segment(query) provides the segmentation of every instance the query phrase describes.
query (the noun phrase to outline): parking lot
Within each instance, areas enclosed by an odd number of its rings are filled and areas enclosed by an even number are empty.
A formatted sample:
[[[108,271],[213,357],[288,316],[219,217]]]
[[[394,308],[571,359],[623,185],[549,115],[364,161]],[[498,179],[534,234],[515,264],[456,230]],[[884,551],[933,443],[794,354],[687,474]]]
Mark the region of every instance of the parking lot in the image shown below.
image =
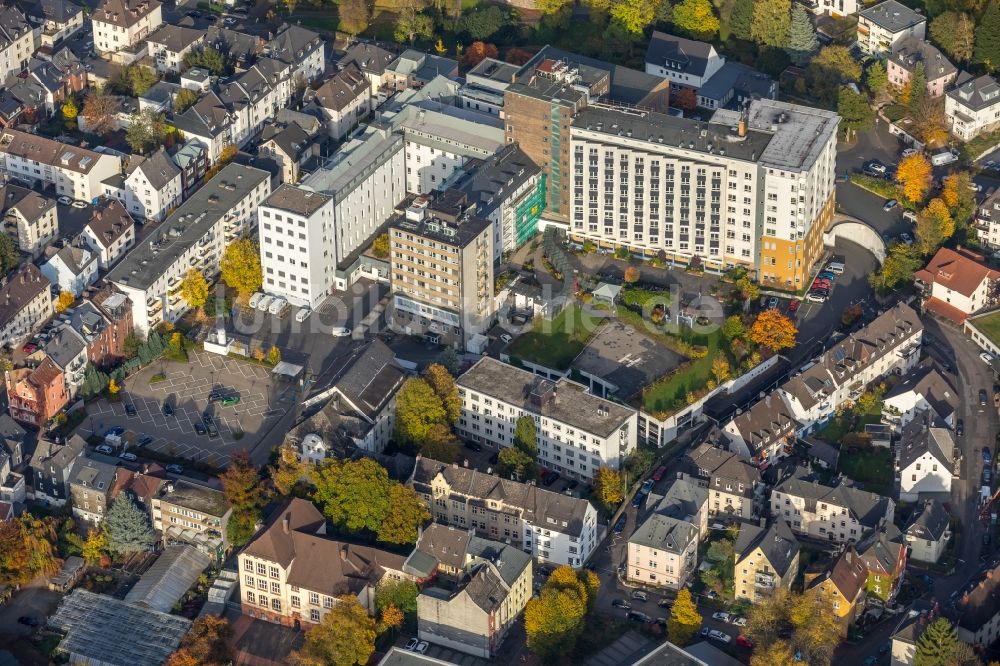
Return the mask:
[[[80,427],[85,435],[102,434],[112,427],[120,426],[135,434],[135,442],[145,434],[154,440],[144,446],[163,454],[205,462],[215,466],[226,466],[233,451],[240,449],[253,450],[281,417],[289,411],[296,397],[297,385],[271,376],[270,369],[251,362],[238,360],[204,352],[190,352],[190,363],[156,362],[127,380],[119,402],[98,401],[89,407],[89,417]],[[203,414],[209,414],[218,428],[218,436],[210,437],[208,433],[198,434],[195,425],[203,423]],[[236,405],[223,406],[221,398],[239,397]],[[162,381],[149,382],[157,373],[166,376]],[[219,396],[220,400],[210,403],[209,393]],[[173,410],[172,415],[165,415],[165,404]],[[132,448],[133,452],[142,457],[141,448]],[[127,406],[134,406],[134,415],[127,412]]]

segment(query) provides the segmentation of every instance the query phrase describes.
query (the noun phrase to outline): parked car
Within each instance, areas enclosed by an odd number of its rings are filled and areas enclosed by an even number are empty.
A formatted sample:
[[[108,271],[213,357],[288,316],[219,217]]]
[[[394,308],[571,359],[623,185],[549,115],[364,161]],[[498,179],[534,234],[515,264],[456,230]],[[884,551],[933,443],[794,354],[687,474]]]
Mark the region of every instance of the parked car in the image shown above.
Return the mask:
[[[133,403],[125,403],[125,408],[124,406],[125,411],[128,416],[137,416],[137,411]]]
[[[887,212],[892,210],[898,205],[898,201],[894,199],[889,199],[883,206],[883,210]]]
[[[626,600],[617,598],[612,600],[611,605],[616,608],[621,608],[625,610],[630,610],[631,606]]]
[[[667,466],[660,466],[653,472],[652,479],[658,483],[664,476],[667,471]]]
[[[174,410],[172,406],[168,402],[164,402],[162,408],[163,414],[168,417],[174,415]]]
[[[199,422],[194,422],[194,428],[197,435],[203,435],[207,434],[207,430],[203,424]]]
[[[213,438],[218,437],[219,433],[218,429],[214,423],[215,422],[208,422],[206,426],[209,438]]]
[[[907,157],[918,154],[920,151],[917,149],[912,147],[903,150],[901,154],[902,157]]]
[[[112,447],[107,445],[100,445],[95,448],[96,453],[101,453],[107,455],[113,455],[114,451]]]
[[[722,611],[718,611],[720,612],[716,612],[712,615],[712,619],[719,621],[725,622],[729,622],[730,618],[729,613]]]
[[[825,279],[832,281],[836,279],[837,275],[831,271],[825,270],[820,272],[817,276],[818,278]]]
[[[480,452],[484,449],[481,443],[469,440],[464,443],[465,448],[467,448],[473,451]]]
[[[648,595],[645,591],[639,590],[634,590],[631,595],[632,598],[643,602],[648,602]]]
[[[735,616],[730,617],[730,623],[736,626],[743,627],[747,626],[747,620],[745,617]]]
[[[912,223],[916,223],[917,217],[915,211],[911,210],[905,210],[903,213],[903,219]],[[903,234],[900,235],[901,241],[903,238]],[[906,234],[907,238],[910,234]]]
[[[256,292],[249,298],[248,305],[249,309],[257,309],[258,305],[260,301],[264,296],[264,294],[260,292]]]
[[[136,442],[136,446],[141,447],[145,446],[154,441],[153,437],[149,435],[141,435]]]
[[[233,395],[225,397],[221,401],[221,406],[224,407],[233,406],[240,403],[241,398],[237,395]]]
[[[60,196],[57,200],[59,204],[65,205],[69,205],[72,203],[72,199],[70,197],[66,196]]]
[[[22,348],[22,352],[29,354],[33,353],[38,350],[38,345],[32,342],[27,342]]]
[[[427,641],[420,641],[413,651],[417,653],[422,654],[426,653],[427,649],[428,649],[429,645]]]
[[[125,460],[133,462],[137,460],[137,456],[130,452],[124,452],[118,457]]]
[[[333,327],[331,330],[331,335],[334,337],[349,337],[351,334],[351,329],[344,327]]]
[[[641,486],[640,490],[643,494],[647,494],[652,491],[655,483],[654,479],[648,479]]]
[[[547,486],[551,486],[562,477],[558,472],[552,471],[545,475],[543,479],[543,485]]]
[[[810,291],[806,296],[806,300],[813,302],[822,303],[826,301],[828,295],[817,292]]]
[[[283,298],[279,297],[272,301],[268,308],[268,312],[272,315],[275,315],[280,317],[284,316],[290,308],[290,304]]]
[[[124,427],[117,426],[109,429],[106,433],[105,437],[120,437],[124,432]]]
[[[420,641],[416,638],[410,638],[404,647],[405,650],[410,651],[414,651]]]
[[[295,320],[298,322],[302,322],[311,315],[311,311],[309,308],[303,307],[296,313]]]
[[[613,531],[616,535],[620,534],[624,531],[627,521],[627,515],[622,514],[613,527]]]
[[[767,309],[773,309],[777,308],[779,303],[778,298],[772,296],[767,302]]]
[[[964,436],[964,422],[962,419],[958,419],[956,423],[956,436]]]
[[[166,471],[176,474],[182,474],[184,471],[184,467],[178,464],[169,464],[165,466]]]
[[[740,633],[735,640],[736,644],[742,647],[749,649],[753,649],[753,642],[748,638]]]
[[[646,614],[638,611],[629,611],[626,615],[626,619],[630,621],[641,623],[652,623],[652,618]]]
[[[983,461],[985,465],[992,465],[992,453],[988,447],[983,447],[982,451]]]
[[[264,294],[257,304],[257,310],[266,312],[275,298],[274,296]]]
[[[788,306],[788,313],[795,313],[799,309],[800,305],[800,301],[797,299],[792,299]]]
[[[513,339],[511,335],[505,333],[500,335],[500,339],[503,343],[507,344],[511,343]]]
[[[988,352],[984,351],[979,354],[979,356],[982,360],[987,363],[992,363],[994,359],[993,355]]]
[[[211,414],[206,411],[202,415],[202,421],[206,427],[210,425],[214,424],[214,419]]]
[[[672,601],[666,598],[661,598],[657,603],[658,608],[659,607],[671,607],[672,605]]]
[[[726,644],[730,643],[732,639],[731,636],[723,632],[716,630],[711,630],[708,635],[709,638]]]
[[[980,389],[978,397],[979,397],[979,404],[984,407],[987,403],[987,394],[984,389]]]
[[[84,209],[88,206],[86,202],[77,200],[72,203],[71,206],[78,209]]]
[[[913,245],[914,241],[913,237],[907,232],[903,232],[898,236],[901,242],[907,245]]]

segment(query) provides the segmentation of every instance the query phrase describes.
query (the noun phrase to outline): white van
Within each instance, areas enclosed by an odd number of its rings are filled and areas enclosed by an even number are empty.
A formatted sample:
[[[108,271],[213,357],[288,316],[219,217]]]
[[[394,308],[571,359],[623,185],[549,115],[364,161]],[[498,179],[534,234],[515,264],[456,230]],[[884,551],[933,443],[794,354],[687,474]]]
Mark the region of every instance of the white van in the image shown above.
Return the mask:
[[[295,320],[298,322],[302,322],[311,315],[311,310],[307,307],[303,307],[296,313]]]
[[[251,309],[256,309],[260,301],[264,296],[264,294],[260,292],[255,292],[250,298],[248,302],[248,307]]]
[[[275,297],[270,295],[265,295],[258,301],[257,309],[263,312],[267,312],[271,304],[275,301]]]
[[[290,308],[290,304],[284,299],[278,296],[270,305],[268,309],[270,314],[280,317],[284,316]]]
[[[845,269],[845,265],[840,262],[831,262],[827,264],[826,269],[839,275],[843,273]]]

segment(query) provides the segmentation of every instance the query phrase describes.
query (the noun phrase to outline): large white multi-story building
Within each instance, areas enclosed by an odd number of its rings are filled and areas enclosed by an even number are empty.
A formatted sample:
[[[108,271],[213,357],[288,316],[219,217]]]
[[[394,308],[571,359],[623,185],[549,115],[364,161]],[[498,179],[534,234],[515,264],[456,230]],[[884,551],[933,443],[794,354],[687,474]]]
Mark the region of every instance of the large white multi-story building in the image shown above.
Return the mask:
[[[822,252],[823,233],[833,213],[838,116],[831,112],[769,100],[754,100],[745,113],[720,109],[708,123],[653,112],[605,105],[591,105],[575,115],[571,129],[573,193],[570,233],[575,240],[589,240],[605,247],[622,247],[648,255],[665,254],[669,259],[686,263],[696,260],[718,270],[741,264],[755,270],[763,283],[796,288],[805,283]]]
[[[30,183],[40,183],[44,185],[53,185],[58,195],[90,202],[101,195],[105,189],[102,181],[121,172],[121,159],[115,155],[100,153],[36,135],[8,128],[0,132],[0,168],[9,176]]]
[[[599,467],[617,469],[636,446],[637,410],[592,395],[581,385],[567,379],[553,381],[485,356],[456,380],[463,405],[457,431],[463,439],[480,442],[497,450],[513,445],[516,422],[523,416],[535,418],[540,464],[569,478],[591,480]]]
[[[27,17],[15,4],[11,3],[0,7],[0,75],[5,79],[10,75],[19,73],[26,68],[36,48],[35,33]]]
[[[164,149],[161,148],[148,158],[141,161],[124,179],[125,204],[130,214],[139,219],[157,221],[162,221],[166,216],[167,211],[177,207],[182,199],[182,184],[181,171],[169,156]]]
[[[535,485],[505,479],[454,464],[448,464],[418,456],[409,484],[423,498],[436,522],[462,529],[473,529],[479,537],[512,543],[539,561],[578,568],[584,565],[600,542],[596,510],[587,500],[549,491]]]
[[[330,258],[335,233],[333,197],[282,183],[257,210],[264,292],[284,298],[294,305],[315,308],[332,292],[336,265]]]
[[[895,44],[907,37],[925,38],[927,21],[925,16],[895,0],[885,0],[885,1],[860,11],[858,15],[857,35],[859,48],[866,54],[878,56],[888,54],[895,50]]]
[[[253,230],[256,224],[256,209],[270,193],[270,174],[265,171],[237,164],[229,164],[182,205],[128,254],[107,276],[132,302],[134,328],[143,335],[162,321],[175,322],[188,308],[181,294],[181,284],[189,269],[196,268],[211,280],[217,275],[222,254],[227,244]]]
[[[106,54],[124,64],[128,64],[146,55],[145,38],[155,31],[163,22],[161,4],[158,0],[103,0],[90,17],[93,28],[94,46],[99,54]]]

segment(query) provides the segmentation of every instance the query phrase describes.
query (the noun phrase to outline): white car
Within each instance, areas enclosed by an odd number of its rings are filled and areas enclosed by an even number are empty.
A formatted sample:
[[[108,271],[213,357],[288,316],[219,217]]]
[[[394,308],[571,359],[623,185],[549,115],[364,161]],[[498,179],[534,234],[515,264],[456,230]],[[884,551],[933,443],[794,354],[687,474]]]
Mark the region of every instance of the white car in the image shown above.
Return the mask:
[[[87,207],[87,203],[82,201],[74,201],[71,205],[75,208],[79,209],[83,209]]]
[[[735,626],[741,627],[745,627],[747,624],[747,619],[744,617],[734,616],[730,618],[730,622]]]
[[[268,308],[268,312],[273,315],[278,315],[285,308],[289,306],[286,300],[280,297],[276,297],[271,303]]]
[[[114,451],[111,446],[105,445],[100,445],[95,448],[96,452],[108,455],[113,455]]]
[[[331,331],[331,335],[335,337],[349,337],[351,334],[351,330],[346,327],[333,327]]]
[[[410,651],[414,651],[420,642],[417,638],[410,638],[404,647],[405,650]]]
[[[260,301],[264,296],[264,294],[260,292],[255,292],[250,298],[248,302],[248,307],[251,309],[256,309]]]
[[[60,196],[57,200],[59,204],[66,205],[70,205],[73,201],[70,197],[66,196]]]
[[[302,308],[296,313],[295,320],[298,322],[302,322],[311,315],[311,310],[308,308]]]
[[[907,157],[918,154],[920,151],[915,148],[907,148],[901,152],[902,157]]]
[[[256,308],[260,311],[267,312],[271,304],[275,299],[275,297],[270,295],[264,295],[259,301]]]
[[[129,461],[133,462],[137,460],[137,456],[135,454],[128,452],[124,452],[118,457],[120,458]]]
[[[500,339],[503,343],[508,344],[512,343],[513,337],[506,333],[500,335]]]
[[[730,643],[732,639],[729,635],[720,631],[715,630],[711,630],[708,635],[709,638],[719,641],[726,644]]]
[[[992,363],[994,359],[993,355],[988,352],[984,351],[979,354],[979,356],[984,362],[988,364]]]
[[[721,612],[715,612],[712,617],[715,620],[725,622],[729,622],[730,618],[729,613],[720,611]]]
[[[426,653],[429,646],[428,642],[424,641],[420,641],[418,645],[414,649],[415,652],[422,654]]]

